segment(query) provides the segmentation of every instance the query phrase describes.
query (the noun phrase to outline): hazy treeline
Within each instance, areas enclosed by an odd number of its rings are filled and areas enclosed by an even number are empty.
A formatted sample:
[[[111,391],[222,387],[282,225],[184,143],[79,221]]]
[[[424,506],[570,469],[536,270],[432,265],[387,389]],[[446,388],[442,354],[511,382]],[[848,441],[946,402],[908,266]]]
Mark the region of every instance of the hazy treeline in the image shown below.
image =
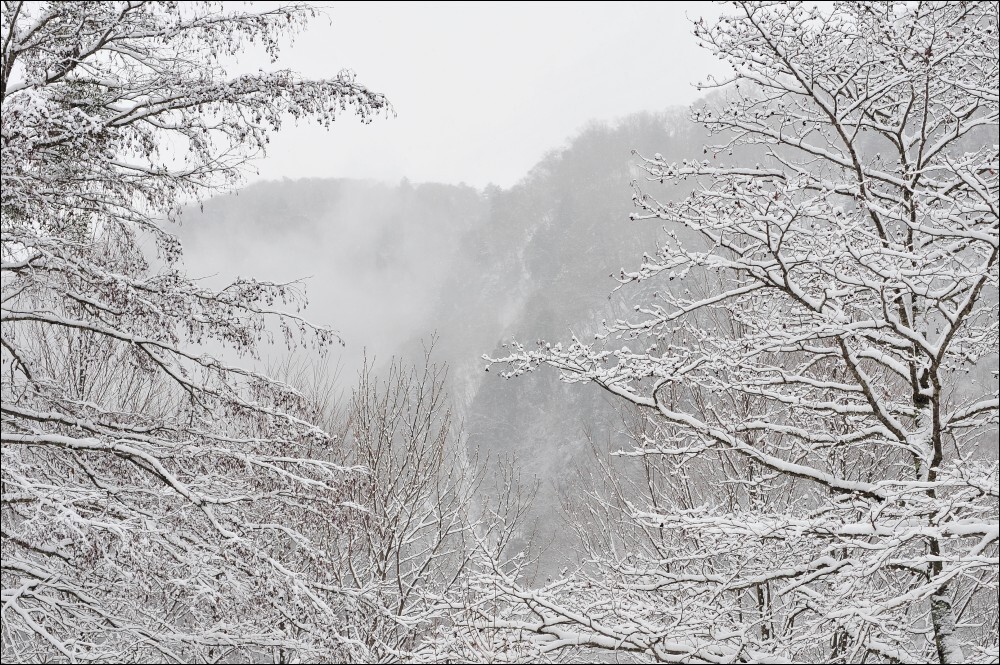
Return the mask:
[[[576,475],[572,460],[590,454],[585,431],[596,437],[618,436],[616,407],[597,389],[565,386],[554,375],[538,375],[512,384],[484,371],[483,353],[494,353],[511,336],[556,339],[569,331],[593,333],[601,319],[623,312],[624,295],[616,292],[607,270],[631,265],[658,236],[657,226],[629,222],[630,183],[637,175],[632,147],[646,145],[684,155],[699,153],[707,137],[682,109],[634,115],[613,123],[592,123],[562,148],[551,151],[516,185],[507,189],[406,182],[397,185],[351,180],[307,180],[258,183],[185,212],[180,231],[186,240],[188,267],[194,275],[253,275],[278,281],[307,277],[308,318],[334,326],[343,336],[347,347],[326,361],[340,391],[351,387],[365,353],[384,364],[395,354],[418,359],[424,342],[436,335],[436,361],[449,364],[449,390],[472,448],[515,457],[525,473],[541,482],[535,513],[542,519],[540,533],[562,535],[555,488]]]

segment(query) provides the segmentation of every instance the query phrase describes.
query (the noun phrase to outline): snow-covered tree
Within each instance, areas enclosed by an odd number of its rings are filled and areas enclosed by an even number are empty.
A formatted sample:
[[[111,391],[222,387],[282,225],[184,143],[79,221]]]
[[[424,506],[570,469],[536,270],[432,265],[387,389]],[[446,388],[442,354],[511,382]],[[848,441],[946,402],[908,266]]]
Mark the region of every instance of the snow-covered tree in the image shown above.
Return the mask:
[[[452,421],[452,409],[445,391],[446,366],[434,363],[428,348],[422,364],[410,367],[395,359],[380,380],[370,363],[365,364],[351,400],[344,437],[345,464],[361,465],[370,471],[364,481],[353,486],[352,500],[368,510],[356,527],[336,534],[334,548],[346,564],[330,572],[331,584],[353,600],[350,636],[365,646],[362,661],[438,661],[452,655],[450,645],[441,638],[466,622],[462,600],[470,576],[484,555],[499,562],[519,527],[531,494],[523,490],[509,462],[491,466],[470,449]],[[488,478],[490,468],[498,475]]]
[[[383,97],[357,84],[347,72],[332,80],[305,80],[288,70],[229,77],[224,68],[244,47],[259,45],[275,59],[281,42],[303,28],[314,12],[303,5],[256,12],[214,2],[3,2],[2,6],[2,105],[0,115],[2,194],[2,659],[13,661],[195,661],[330,658],[341,646],[336,606],[313,586],[330,555],[305,534],[317,525],[342,529],[357,511],[344,509],[358,476],[329,461],[330,435],[315,423],[316,411],[291,387],[207,354],[206,347],[248,354],[279,329],[290,343],[323,346],[339,341],[334,332],[279,311],[303,302],[300,285],[241,280],[215,291],[185,276],[179,244],[167,226],[182,207],[238,180],[242,169],[286,118],[312,118],[324,124],[351,108],[366,122],[387,106]]]
[[[346,662],[445,662],[482,660],[491,648],[473,625],[482,617],[482,598],[469,587],[491,578],[494,568],[521,569],[531,560],[516,545],[533,492],[531,485],[523,484],[511,460],[481,458],[454,424],[452,407],[445,389],[448,367],[432,360],[436,338],[425,348],[423,360],[411,365],[396,357],[378,373],[373,359],[366,359],[349,400],[337,400],[336,380],[324,364],[290,357],[271,370],[271,374],[299,388],[339,443],[324,454],[338,464],[367,469],[363,480],[352,484],[348,500],[364,510],[360,518],[346,524],[309,524],[309,535],[330,557],[316,563],[317,586],[339,609],[345,649],[339,654]]]
[[[695,158],[679,162],[656,153],[639,161],[647,181],[695,189],[682,199],[636,184],[634,219],[662,221],[664,242],[618,278],[637,292],[635,315],[608,323],[595,339],[512,347],[508,376],[554,366],[568,382],[593,382],[645,413],[625,459],[604,465],[606,481],[576,513],[592,535],[581,573],[531,590],[512,577],[496,576],[495,587],[508,601],[501,625],[514,634],[534,635],[537,656],[575,646],[636,652],[664,662],[996,662],[998,655],[997,289],[998,285],[998,11],[996,3],[957,2],[812,4],[737,2],[733,14],[693,27],[696,38],[731,66],[732,76],[706,85],[723,89],[720,101],[692,113],[719,140]],[[625,471],[630,458],[645,467]]]

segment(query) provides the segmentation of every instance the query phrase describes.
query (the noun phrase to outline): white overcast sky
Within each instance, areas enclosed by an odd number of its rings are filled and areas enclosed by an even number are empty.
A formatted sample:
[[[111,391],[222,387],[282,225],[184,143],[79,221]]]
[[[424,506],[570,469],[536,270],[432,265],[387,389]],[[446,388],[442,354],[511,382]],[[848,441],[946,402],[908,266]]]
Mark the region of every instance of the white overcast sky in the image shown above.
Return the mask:
[[[590,120],[613,120],[633,112],[691,103],[699,95],[692,84],[723,68],[691,35],[690,19],[719,14],[715,3],[402,3],[340,2],[326,9],[331,22],[321,17],[283,53],[278,64],[312,77],[329,77],[348,66],[370,88],[386,94],[398,114],[363,126],[352,116],[343,116],[329,132],[312,125],[288,126],[273,138],[269,155],[257,165],[260,175],[250,180],[310,177],[343,177],[442,182],[508,186],[518,181],[548,150],[562,146]]]

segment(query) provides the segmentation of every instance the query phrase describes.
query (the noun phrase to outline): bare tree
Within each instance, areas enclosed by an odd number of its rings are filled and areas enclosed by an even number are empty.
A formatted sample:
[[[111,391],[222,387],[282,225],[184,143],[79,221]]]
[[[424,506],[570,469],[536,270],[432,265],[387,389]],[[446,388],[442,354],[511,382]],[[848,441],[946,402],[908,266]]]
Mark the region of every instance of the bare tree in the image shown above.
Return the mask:
[[[337,445],[314,454],[347,467],[364,469],[364,479],[352,485],[348,501],[362,512],[362,518],[346,524],[314,524],[309,534],[330,556],[315,564],[318,585],[339,608],[344,642],[350,647],[342,656],[358,662],[446,662],[450,659],[482,660],[484,652],[469,627],[479,615],[470,607],[470,586],[484,566],[522,565],[528,558],[516,548],[525,526],[523,518],[534,493],[521,483],[512,461],[480,458],[453,420],[453,411],[446,391],[447,365],[435,363],[433,338],[420,361],[410,364],[396,357],[377,373],[378,363],[367,357],[349,399],[338,399],[335,374],[313,359],[286,358],[269,372],[296,387],[312,404],[327,430],[336,433]]]
[[[329,572],[338,589],[355,598],[351,634],[366,645],[366,660],[443,660],[452,654],[440,641],[441,631],[453,631],[464,619],[455,612],[469,579],[484,551],[498,561],[516,534],[531,494],[523,491],[508,462],[492,465],[470,449],[452,420],[452,410],[445,391],[447,368],[432,361],[432,346],[426,350],[423,363],[412,367],[394,359],[381,379],[374,373],[372,362],[366,362],[351,400],[347,423],[345,463],[361,465],[370,471],[365,483],[355,484],[352,499],[367,510],[364,520],[338,538],[336,549],[347,564]],[[499,482],[488,482],[489,470],[500,470]]]
[[[3,657],[5,661],[208,661],[274,657],[280,660],[333,657],[341,647],[336,608],[325,600],[308,571],[328,554],[305,534],[313,523],[344,529],[356,511],[344,509],[357,475],[313,453],[333,445],[307,400],[287,385],[213,357],[197,345],[207,343],[249,354],[277,328],[289,341],[322,347],[339,340],[331,329],[315,327],[279,308],[304,301],[299,285],[240,280],[217,292],[187,278],[180,263],[182,249],[165,225],[184,205],[237,181],[246,162],[263,151],[268,135],[289,116],[327,123],[349,106],[366,121],[387,105],[346,73],[333,80],[306,80],[288,71],[227,77],[223,61],[255,43],[276,59],[281,40],[299,31],[315,12],[300,5],[250,13],[216,3],[116,2],[2,2],[2,53],[2,167],[2,437]]]
[[[718,139],[697,159],[676,163],[658,154],[641,159],[649,182],[695,184],[694,193],[676,203],[636,188],[634,219],[665,221],[666,240],[633,271],[621,271],[621,284],[648,282],[633,319],[612,321],[593,343],[516,345],[505,361],[515,376],[547,364],[571,381],[591,381],[646,412],[649,427],[626,452],[656,474],[658,485],[643,496],[612,482],[591,511],[614,534],[591,551],[590,574],[573,576],[542,590],[524,589],[514,578],[497,580],[509,602],[507,629],[533,634],[541,652],[579,645],[638,652],[659,661],[726,662],[838,661],[949,662],[996,661],[998,500],[996,459],[997,391],[998,182],[997,7],[995,3],[844,3],[828,9],[801,3],[737,3],[734,14],[694,28],[697,39],[732,66],[721,103],[693,113]],[[635,542],[638,533],[648,546],[617,549],[610,543]],[[747,150],[764,154],[757,163],[738,163]]]

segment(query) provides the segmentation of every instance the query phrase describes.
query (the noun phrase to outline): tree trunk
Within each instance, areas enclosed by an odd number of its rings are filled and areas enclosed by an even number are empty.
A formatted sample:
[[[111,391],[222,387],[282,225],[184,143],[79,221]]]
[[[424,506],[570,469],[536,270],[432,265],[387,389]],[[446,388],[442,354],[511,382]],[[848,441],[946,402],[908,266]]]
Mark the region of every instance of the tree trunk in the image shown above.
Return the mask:
[[[942,586],[931,598],[931,618],[934,629],[935,642],[938,654],[939,662],[943,664],[964,663],[965,657],[955,632],[955,619],[951,601],[948,595],[947,586]]]

